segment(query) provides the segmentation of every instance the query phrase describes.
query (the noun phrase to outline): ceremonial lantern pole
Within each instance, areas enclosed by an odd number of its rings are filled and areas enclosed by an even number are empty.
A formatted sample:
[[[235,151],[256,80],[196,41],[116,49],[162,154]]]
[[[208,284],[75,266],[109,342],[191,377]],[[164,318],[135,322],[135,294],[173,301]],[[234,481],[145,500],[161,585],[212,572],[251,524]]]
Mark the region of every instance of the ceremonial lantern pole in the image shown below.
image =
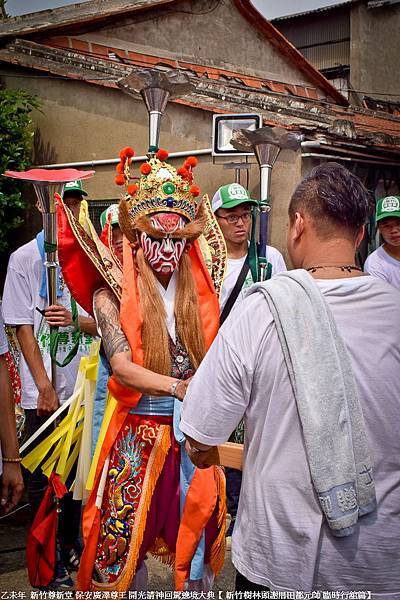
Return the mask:
[[[47,300],[49,306],[57,303],[57,271],[58,267],[57,244],[56,196],[62,194],[65,183],[78,180],[87,179],[93,175],[95,171],[81,171],[74,169],[62,169],[58,170],[40,169],[32,169],[24,172],[6,171],[4,175],[12,178],[21,180],[32,183],[34,188],[41,211],[43,221],[44,239],[45,261],[44,265],[46,270],[47,290]],[[56,362],[52,356],[51,363],[51,380],[54,388],[56,381]]]
[[[270,193],[272,169],[282,149],[288,149],[296,151],[300,146],[303,137],[300,133],[291,132],[279,127],[274,127],[266,126],[252,131],[242,129],[235,133],[231,143],[235,148],[241,151],[253,151],[257,159],[260,170],[260,199],[259,244],[258,248],[260,281],[267,279],[267,273],[268,263],[266,257],[266,248],[268,240],[268,226],[270,206]]]
[[[176,70],[161,71],[157,71],[149,69],[145,69],[138,71],[133,71],[126,77],[118,81],[118,85],[122,91],[131,96],[135,97],[139,94],[142,96],[149,114],[149,154],[153,156],[159,150],[159,143],[161,119],[164,113],[169,99],[176,98],[192,92],[195,88],[186,74]]]

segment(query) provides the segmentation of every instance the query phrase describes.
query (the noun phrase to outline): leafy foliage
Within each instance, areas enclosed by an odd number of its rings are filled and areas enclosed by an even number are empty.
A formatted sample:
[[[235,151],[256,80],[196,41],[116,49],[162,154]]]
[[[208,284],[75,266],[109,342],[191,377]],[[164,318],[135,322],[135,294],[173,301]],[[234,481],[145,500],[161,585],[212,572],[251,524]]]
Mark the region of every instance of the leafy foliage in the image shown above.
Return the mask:
[[[22,171],[30,168],[32,152],[33,132],[31,113],[33,109],[40,108],[39,100],[22,90],[1,89],[0,94],[0,174],[8,170]],[[23,212],[27,205],[21,194],[22,184],[16,180],[0,176],[0,254],[7,250],[10,233],[23,223]]]

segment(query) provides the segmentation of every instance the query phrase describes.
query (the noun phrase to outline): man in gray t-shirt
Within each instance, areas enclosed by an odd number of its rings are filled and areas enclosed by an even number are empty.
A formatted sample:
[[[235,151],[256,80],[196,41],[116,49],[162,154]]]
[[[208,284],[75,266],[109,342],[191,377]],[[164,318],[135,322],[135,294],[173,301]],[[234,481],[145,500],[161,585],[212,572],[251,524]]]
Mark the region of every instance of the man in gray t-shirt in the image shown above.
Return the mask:
[[[225,442],[244,414],[245,440],[243,463],[243,481],[237,518],[232,541],[232,561],[237,570],[236,590],[323,591],[372,593],[372,598],[400,599],[400,438],[398,431],[400,412],[400,292],[387,283],[363,273],[354,262],[355,251],[364,234],[364,225],[369,209],[368,194],[361,182],[342,166],[328,162],[315,168],[296,189],[289,207],[288,251],[295,267],[309,270],[332,314],[338,331],[346,346],[358,391],[372,463],[378,509],[359,517],[351,536],[335,537],[328,525],[314,486],[307,453],[306,439],[300,419],[295,386],[291,380],[274,317],[260,290],[246,299],[225,323],[189,386],[184,402],[180,427],[189,440],[191,459],[199,466],[206,465],[209,448]],[[306,353],[309,346],[324,347],[324,339],[310,336],[309,320],[300,305],[294,308],[307,343],[298,348],[298,353]],[[344,419],[346,412],[327,422],[322,405],[318,418],[328,431]],[[321,396],[331,398],[330,389],[322,389]],[[299,378],[310,378],[316,374],[301,372]],[[311,419],[308,423],[308,436],[315,425]],[[341,497],[339,505],[344,507],[349,498]],[[336,465],[335,456],[329,456],[332,465]],[[273,280],[262,285],[277,286]],[[319,365],[325,361],[321,353]]]
[[[249,240],[252,221],[252,208],[258,205],[258,201],[251,199],[247,190],[238,183],[230,183],[219,188],[212,199],[212,207],[225,241],[227,253],[227,263],[221,290],[220,299],[221,325],[235,305],[243,300],[250,286],[254,283],[247,260],[249,248]],[[231,519],[229,527],[226,532],[227,548],[230,548],[232,535],[237,513],[241,483],[241,472],[236,469],[225,468],[227,499],[227,509]],[[280,252],[272,246],[267,246],[267,255],[271,268],[271,276],[286,270],[286,265]],[[243,422],[241,421],[229,440],[243,444]]]

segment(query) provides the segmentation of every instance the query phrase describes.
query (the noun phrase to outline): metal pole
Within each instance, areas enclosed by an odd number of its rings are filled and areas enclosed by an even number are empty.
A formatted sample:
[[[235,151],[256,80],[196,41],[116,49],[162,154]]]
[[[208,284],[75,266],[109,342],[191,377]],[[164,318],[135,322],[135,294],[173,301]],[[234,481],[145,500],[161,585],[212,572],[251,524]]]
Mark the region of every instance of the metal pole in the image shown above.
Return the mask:
[[[46,258],[44,264],[46,271],[47,285],[48,305],[50,306],[57,303],[57,273],[58,261],[57,250],[45,252]],[[45,241],[56,246],[57,242],[57,225],[56,214],[52,212],[43,215],[44,227],[44,237]],[[53,387],[55,389],[57,376],[56,371],[57,367],[56,366],[55,360],[51,359],[51,379]]]
[[[156,152],[159,146],[161,120],[163,113],[152,109],[149,113],[149,152],[153,154]]]
[[[89,161],[85,161],[65,163],[56,163],[37,166],[36,168],[48,168],[52,169],[76,167],[88,167],[114,165],[118,164],[121,159],[101,159]],[[176,158],[184,158],[190,156],[204,156],[212,154],[212,148],[207,148],[205,149],[196,149],[169,153],[169,160]],[[147,155],[138,155],[133,157],[131,163],[142,162],[147,160]]]
[[[272,166],[267,164],[262,164],[260,167],[260,223],[259,246],[259,256],[266,259],[266,248],[268,240],[269,213],[270,209],[268,202],[270,193],[270,189]],[[260,267],[260,278],[262,282],[266,279],[267,271],[267,264],[261,262]]]

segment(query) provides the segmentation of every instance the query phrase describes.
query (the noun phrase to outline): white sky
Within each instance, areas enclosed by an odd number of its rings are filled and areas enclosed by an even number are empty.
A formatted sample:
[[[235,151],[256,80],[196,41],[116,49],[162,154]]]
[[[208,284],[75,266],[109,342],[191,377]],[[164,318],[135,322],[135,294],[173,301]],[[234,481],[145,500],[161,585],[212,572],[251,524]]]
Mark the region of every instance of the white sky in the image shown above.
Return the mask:
[[[271,19],[276,17],[305,11],[338,3],[342,0],[252,0],[254,4],[267,18]],[[69,2],[66,0],[7,0],[6,5],[7,13],[13,16],[66,5],[74,3],[79,3],[79,0],[75,0],[75,2]]]

